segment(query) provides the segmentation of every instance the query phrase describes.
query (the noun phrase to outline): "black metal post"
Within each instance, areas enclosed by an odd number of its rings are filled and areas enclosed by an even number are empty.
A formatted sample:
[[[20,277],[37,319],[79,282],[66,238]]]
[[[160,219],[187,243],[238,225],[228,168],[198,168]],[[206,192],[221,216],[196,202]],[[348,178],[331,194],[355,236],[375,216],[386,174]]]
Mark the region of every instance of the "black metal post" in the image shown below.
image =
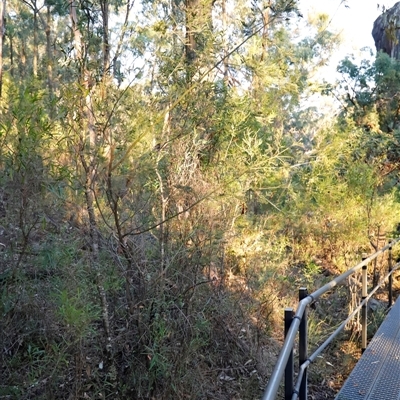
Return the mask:
[[[391,273],[392,271],[393,266],[392,257],[392,244],[393,240],[389,238],[389,242],[390,246],[388,252],[388,267],[390,275],[389,274],[388,287],[388,307],[389,309],[392,305],[393,299],[393,277]]]
[[[306,307],[299,327],[299,367],[308,359],[308,326],[307,319],[308,307]],[[307,400],[307,368],[305,368],[299,392],[299,400]],[[306,288],[303,287],[299,289],[299,301],[300,301],[308,296],[308,292]]]
[[[367,346],[367,303],[366,303],[362,306],[361,325],[362,325],[361,350],[362,354],[364,352]],[[366,300],[367,294],[367,265],[362,266],[362,301]],[[362,258],[363,262],[367,257],[367,254],[363,253]]]
[[[292,349],[289,356],[287,364],[285,370],[285,400],[291,400],[294,388],[294,366],[293,349]],[[291,324],[293,320],[294,313],[292,308],[286,308],[284,312],[284,333],[286,338],[288,332],[290,328]]]

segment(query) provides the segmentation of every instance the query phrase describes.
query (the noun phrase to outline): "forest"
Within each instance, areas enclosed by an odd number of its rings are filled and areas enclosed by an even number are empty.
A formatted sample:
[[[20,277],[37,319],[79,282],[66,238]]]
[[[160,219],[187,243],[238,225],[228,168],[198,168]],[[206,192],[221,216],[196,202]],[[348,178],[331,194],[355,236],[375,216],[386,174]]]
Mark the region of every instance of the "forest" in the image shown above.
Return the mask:
[[[248,400],[261,398],[281,345],[283,309],[295,306],[300,285],[312,290],[359,261],[363,252],[371,253],[397,234],[400,220],[400,63],[382,52],[360,61],[348,56],[337,67],[337,82],[328,82],[321,73],[342,40],[330,27],[330,17],[324,14],[302,15],[296,0],[0,0],[0,399],[171,399]],[[347,330],[309,377],[314,399],[332,398],[355,361],[354,340],[358,332]],[[344,286],[324,310],[310,310],[310,347],[335,328],[335,315],[351,308],[349,290]]]

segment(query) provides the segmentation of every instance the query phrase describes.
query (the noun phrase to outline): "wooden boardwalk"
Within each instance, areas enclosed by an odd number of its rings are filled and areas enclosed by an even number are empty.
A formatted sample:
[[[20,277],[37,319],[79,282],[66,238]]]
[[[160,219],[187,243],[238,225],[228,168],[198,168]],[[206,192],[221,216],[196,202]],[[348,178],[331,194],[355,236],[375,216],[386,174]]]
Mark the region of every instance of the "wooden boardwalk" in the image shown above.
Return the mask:
[[[336,400],[400,400],[400,297],[393,306],[350,375],[342,388],[336,397]]]

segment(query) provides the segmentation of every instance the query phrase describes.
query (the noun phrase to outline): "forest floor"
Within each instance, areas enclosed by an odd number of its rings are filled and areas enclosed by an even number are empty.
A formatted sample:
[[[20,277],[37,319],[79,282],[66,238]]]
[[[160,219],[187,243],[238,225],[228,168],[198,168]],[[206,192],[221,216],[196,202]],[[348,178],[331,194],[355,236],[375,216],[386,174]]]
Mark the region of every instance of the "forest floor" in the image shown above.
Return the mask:
[[[165,286],[164,303],[157,304],[149,292],[147,307],[141,305],[128,314],[123,288],[124,282],[112,267],[112,259],[107,259],[101,272],[108,277],[105,281],[109,300],[110,324],[108,328],[113,336],[114,351],[112,361],[104,346],[104,329],[97,295],[96,276],[88,266],[90,254],[78,231],[68,230],[61,235],[56,231],[49,235],[38,229],[31,232],[29,246],[10,247],[13,237],[4,230],[1,239],[8,247],[0,254],[2,261],[0,272],[1,306],[0,337],[2,345],[0,364],[0,399],[28,400],[83,399],[164,399],[255,400],[260,398],[278,357],[283,341],[283,305],[291,304],[295,308],[298,277],[304,273],[300,264],[289,268],[281,288],[277,286],[270,289],[275,296],[280,291],[282,298],[276,303],[270,299],[261,304],[257,303],[242,277],[233,277],[230,283],[218,281],[218,277],[210,281],[211,285],[199,285],[197,297],[190,297],[192,309],[185,310],[177,293],[183,298],[172,280]],[[338,340],[334,341],[309,369],[309,398],[313,400],[333,399],[360,356],[358,331],[353,326],[346,330]],[[347,315],[349,307],[348,286],[342,285],[332,294],[317,301],[309,311],[309,353],[318,347]],[[320,287],[339,272],[325,267],[308,276],[313,287]],[[384,313],[379,310],[371,313],[370,338]],[[133,383],[152,386],[152,390],[143,387],[141,395]],[[385,297],[382,292],[379,301],[384,305]],[[265,319],[270,324],[265,331]],[[139,318],[147,318],[141,325]]]

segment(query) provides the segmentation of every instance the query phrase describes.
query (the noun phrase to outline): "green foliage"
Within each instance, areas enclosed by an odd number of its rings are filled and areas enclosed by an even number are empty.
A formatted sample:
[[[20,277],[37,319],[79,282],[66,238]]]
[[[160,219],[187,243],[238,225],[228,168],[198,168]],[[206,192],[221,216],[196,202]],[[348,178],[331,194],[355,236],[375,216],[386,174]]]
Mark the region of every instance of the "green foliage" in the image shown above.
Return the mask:
[[[371,312],[369,314],[368,318],[368,322],[367,333],[369,338],[372,338],[375,334],[387,315],[387,311],[384,306],[378,303],[379,304],[377,308]]]
[[[84,295],[79,287],[77,290],[73,292],[69,289],[60,290],[55,296],[58,306],[58,312],[61,319],[74,334],[79,338],[86,334],[93,320],[98,319],[99,312]]]
[[[1,340],[3,344],[1,380],[3,393],[23,399],[52,397],[153,398],[257,398],[275,360],[270,337],[276,330],[281,308],[294,302],[295,285],[317,286],[324,281],[323,271],[344,268],[375,243],[380,233],[392,231],[400,218],[396,173],[386,168],[395,166],[398,136],[396,107],[398,65],[381,54],[374,63],[355,64],[350,58],[341,63],[341,90],[348,90],[341,117],[321,116],[323,111],[304,107],[302,99],[319,90],[320,84],[310,79],[339,43],[329,28],[329,18],[321,14],[302,22],[295,1],[280,0],[255,5],[237,1],[233,18],[227,3],[187,2],[184,8],[175,2],[143,1],[131,16],[132,3],[73,1],[69,9],[52,0],[36,11],[34,3],[8,2],[4,95],[0,105],[0,236]],[[312,325],[312,341],[318,341],[326,325]]]

